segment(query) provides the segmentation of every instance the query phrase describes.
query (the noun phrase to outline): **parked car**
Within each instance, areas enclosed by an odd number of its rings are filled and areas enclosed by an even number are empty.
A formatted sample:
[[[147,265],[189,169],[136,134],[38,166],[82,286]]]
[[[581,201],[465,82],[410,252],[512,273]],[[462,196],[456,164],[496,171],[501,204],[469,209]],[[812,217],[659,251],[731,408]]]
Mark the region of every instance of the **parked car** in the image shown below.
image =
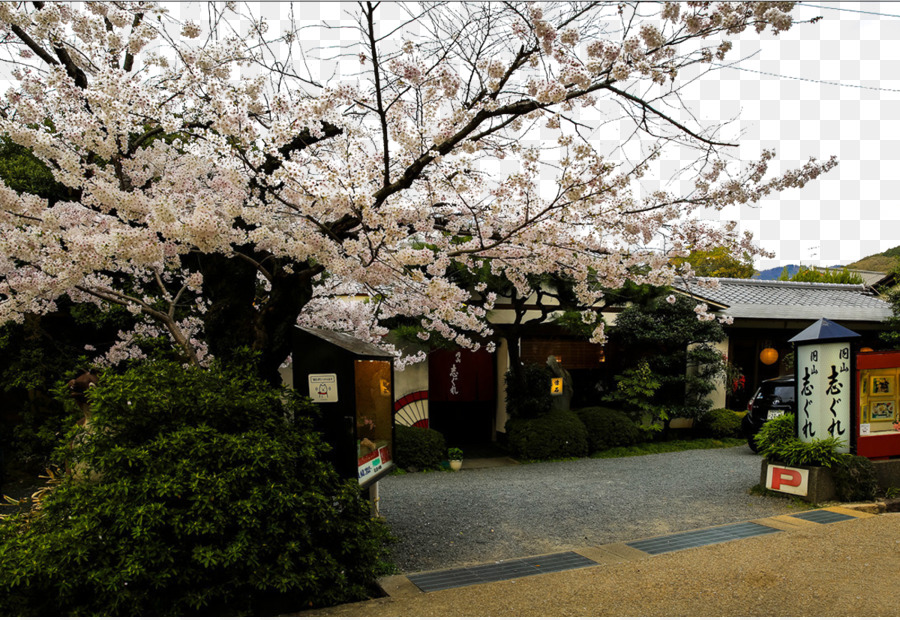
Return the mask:
[[[787,413],[792,413],[796,415],[795,388],[795,375],[785,375],[776,378],[763,381],[748,404],[748,414],[742,418],[742,430],[747,438],[749,447],[755,452],[757,451],[755,436],[766,421]]]

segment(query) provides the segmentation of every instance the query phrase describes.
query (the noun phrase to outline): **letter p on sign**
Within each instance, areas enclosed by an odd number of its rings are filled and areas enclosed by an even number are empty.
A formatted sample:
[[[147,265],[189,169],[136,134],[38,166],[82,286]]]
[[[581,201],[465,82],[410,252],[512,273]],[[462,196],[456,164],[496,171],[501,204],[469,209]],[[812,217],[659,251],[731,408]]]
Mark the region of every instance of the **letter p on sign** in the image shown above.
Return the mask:
[[[767,469],[766,488],[776,491],[803,496],[807,495],[808,491],[809,470],[772,465],[770,464]]]

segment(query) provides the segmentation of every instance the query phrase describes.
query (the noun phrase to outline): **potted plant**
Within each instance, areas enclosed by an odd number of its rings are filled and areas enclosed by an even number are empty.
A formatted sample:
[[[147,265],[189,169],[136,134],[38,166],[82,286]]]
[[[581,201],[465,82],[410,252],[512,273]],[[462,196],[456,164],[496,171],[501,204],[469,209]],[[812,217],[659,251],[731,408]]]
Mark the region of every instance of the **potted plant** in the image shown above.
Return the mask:
[[[456,447],[448,449],[448,455],[450,466],[453,471],[459,471],[462,465],[463,451],[459,448],[454,448]]]

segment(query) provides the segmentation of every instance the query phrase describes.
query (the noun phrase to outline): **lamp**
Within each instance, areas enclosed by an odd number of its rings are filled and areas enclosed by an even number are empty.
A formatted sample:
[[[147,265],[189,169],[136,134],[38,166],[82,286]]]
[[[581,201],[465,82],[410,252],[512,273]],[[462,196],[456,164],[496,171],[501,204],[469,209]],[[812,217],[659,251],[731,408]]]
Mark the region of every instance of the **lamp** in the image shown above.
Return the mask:
[[[760,359],[763,364],[767,365],[771,365],[775,363],[778,359],[779,355],[777,350],[773,348],[769,347],[762,350],[760,354]]]
[[[874,349],[870,347],[863,347],[858,351],[861,352],[872,352]]]

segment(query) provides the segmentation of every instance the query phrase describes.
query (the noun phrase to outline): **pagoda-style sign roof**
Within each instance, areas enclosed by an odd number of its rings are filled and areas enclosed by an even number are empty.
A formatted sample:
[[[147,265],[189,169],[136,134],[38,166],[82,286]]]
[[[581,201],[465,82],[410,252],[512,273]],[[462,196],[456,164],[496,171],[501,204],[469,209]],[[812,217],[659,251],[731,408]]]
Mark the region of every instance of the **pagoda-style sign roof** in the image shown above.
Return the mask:
[[[739,319],[817,320],[823,317],[839,321],[882,322],[892,315],[891,305],[874,295],[871,289],[861,284],[835,284],[746,279],[718,278],[718,289],[701,286],[695,281],[675,285],[681,292],[709,304],[710,310]]]
[[[846,328],[828,319],[822,318],[811,325],[788,341],[796,343],[814,341],[828,341],[847,340],[860,337],[860,334]]]
[[[296,329],[307,334],[317,337],[327,342],[332,345],[356,355],[367,357],[393,358],[393,355],[368,342],[356,338],[344,333],[328,330],[315,328],[303,327],[298,326]]]

